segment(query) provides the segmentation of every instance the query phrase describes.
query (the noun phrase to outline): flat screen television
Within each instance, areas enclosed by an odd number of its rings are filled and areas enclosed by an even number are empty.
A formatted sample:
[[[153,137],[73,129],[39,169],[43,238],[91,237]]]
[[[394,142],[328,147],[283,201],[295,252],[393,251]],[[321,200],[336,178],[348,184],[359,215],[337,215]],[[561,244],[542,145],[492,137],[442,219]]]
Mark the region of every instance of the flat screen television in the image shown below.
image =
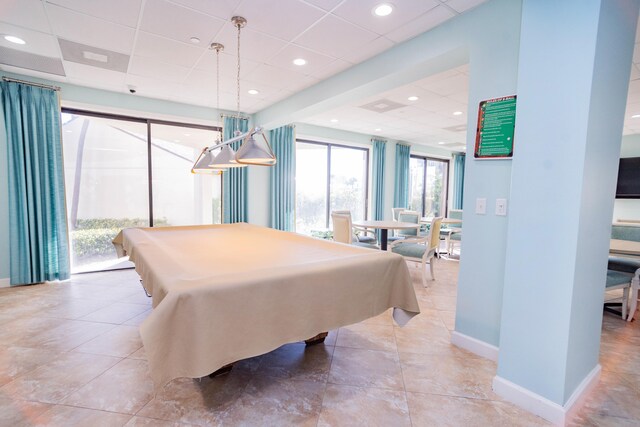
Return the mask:
[[[632,157],[630,158],[621,158],[619,165],[618,178],[616,192],[616,198],[621,199],[640,199],[640,157]]]

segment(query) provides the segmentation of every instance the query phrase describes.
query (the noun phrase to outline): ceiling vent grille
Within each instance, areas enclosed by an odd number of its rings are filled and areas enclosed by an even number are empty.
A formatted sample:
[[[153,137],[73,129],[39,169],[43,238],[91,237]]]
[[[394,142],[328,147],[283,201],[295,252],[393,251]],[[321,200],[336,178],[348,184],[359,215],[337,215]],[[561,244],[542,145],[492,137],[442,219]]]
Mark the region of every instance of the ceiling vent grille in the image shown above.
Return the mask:
[[[114,71],[126,73],[128,68],[129,60],[129,55],[82,44],[58,38],[58,40],[64,60]]]
[[[359,107],[374,112],[382,113],[386,112],[407,106],[387,99],[380,99],[364,105]]]
[[[34,54],[0,46],[0,63],[5,65],[12,66],[35,71],[52,74],[61,76],[65,76],[63,65],[61,59],[44,56]]]
[[[443,128],[444,130],[452,132],[463,132],[467,130],[467,125],[454,125],[456,126],[452,126]]]

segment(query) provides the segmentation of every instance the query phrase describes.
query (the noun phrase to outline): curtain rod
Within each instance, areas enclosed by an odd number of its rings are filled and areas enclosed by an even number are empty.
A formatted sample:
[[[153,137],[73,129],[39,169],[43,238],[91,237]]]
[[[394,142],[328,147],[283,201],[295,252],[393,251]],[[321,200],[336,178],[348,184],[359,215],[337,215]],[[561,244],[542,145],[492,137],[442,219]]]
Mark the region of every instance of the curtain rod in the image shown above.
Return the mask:
[[[44,88],[51,89],[55,91],[59,91],[62,89],[58,86],[50,85],[27,81],[4,76],[3,75],[2,80],[8,82],[13,82]]]
[[[220,117],[223,118],[225,117],[230,118],[234,118],[234,119],[238,118],[238,116],[234,114],[235,115],[227,114],[220,114]],[[239,118],[243,120],[249,120],[250,117],[241,115]]]

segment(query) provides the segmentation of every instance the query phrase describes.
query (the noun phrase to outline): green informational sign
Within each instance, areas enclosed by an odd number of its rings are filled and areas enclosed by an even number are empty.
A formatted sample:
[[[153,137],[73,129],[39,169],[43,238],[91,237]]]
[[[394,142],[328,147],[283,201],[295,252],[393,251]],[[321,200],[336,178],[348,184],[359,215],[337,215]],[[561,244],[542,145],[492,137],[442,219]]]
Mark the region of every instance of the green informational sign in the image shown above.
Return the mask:
[[[513,141],[515,125],[516,105],[516,95],[482,101],[479,105],[478,122],[474,155],[475,159],[508,159],[512,157],[513,153]]]

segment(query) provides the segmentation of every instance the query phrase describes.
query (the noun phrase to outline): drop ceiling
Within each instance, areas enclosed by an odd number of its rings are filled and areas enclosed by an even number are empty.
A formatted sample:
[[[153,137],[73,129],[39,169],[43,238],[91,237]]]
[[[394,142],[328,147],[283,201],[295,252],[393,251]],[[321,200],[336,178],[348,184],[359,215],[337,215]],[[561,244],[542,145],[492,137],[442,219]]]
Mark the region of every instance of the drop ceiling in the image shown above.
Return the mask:
[[[11,49],[17,59],[12,67],[0,56],[0,70],[128,94],[129,86],[135,86],[138,95],[209,107],[216,107],[215,53],[207,48],[213,41],[225,44],[225,50],[220,56],[220,109],[236,110],[236,31],[229,19],[235,15],[244,16],[248,22],[241,35],[241,109],[247,113],[253,113],[434,27],[482,3],[487,0],[394,0],[394,13],[384,18],[374,16],[371,10],[383,0],[15,0],[0,0],[0,34],[11,34],[26,40],[27,45],[17,45],[0,38],[0,51]],[[461,67],[366,99],[354,100],[338,109],[308,118],[303,122],[455,150],[460,150],[466,136],[468,69]],[[631,115],[640,113],[640,55],[637,42],[625,120],[625,134],[640,133],[640,118],[632,120]],[[364,110],[362,105],[387,100],[404,105],[384,113]],[[104,58],[111,55],[126,63],[126,70],[116,71],[104,66]],[[80,51],[81,57],[62,52],[69,43],[92,47]],[[292,60],[301,57],[308,61],[303,67],[293,65]],[[258,95],[248,95],[249,88],[259,90]],[[407,101],[410,95],[418,96],[418,101]],[[452,111],[463,111],[462,115],[454,116]],[[194,37],[200,40],[196,45],[190,41]]]

